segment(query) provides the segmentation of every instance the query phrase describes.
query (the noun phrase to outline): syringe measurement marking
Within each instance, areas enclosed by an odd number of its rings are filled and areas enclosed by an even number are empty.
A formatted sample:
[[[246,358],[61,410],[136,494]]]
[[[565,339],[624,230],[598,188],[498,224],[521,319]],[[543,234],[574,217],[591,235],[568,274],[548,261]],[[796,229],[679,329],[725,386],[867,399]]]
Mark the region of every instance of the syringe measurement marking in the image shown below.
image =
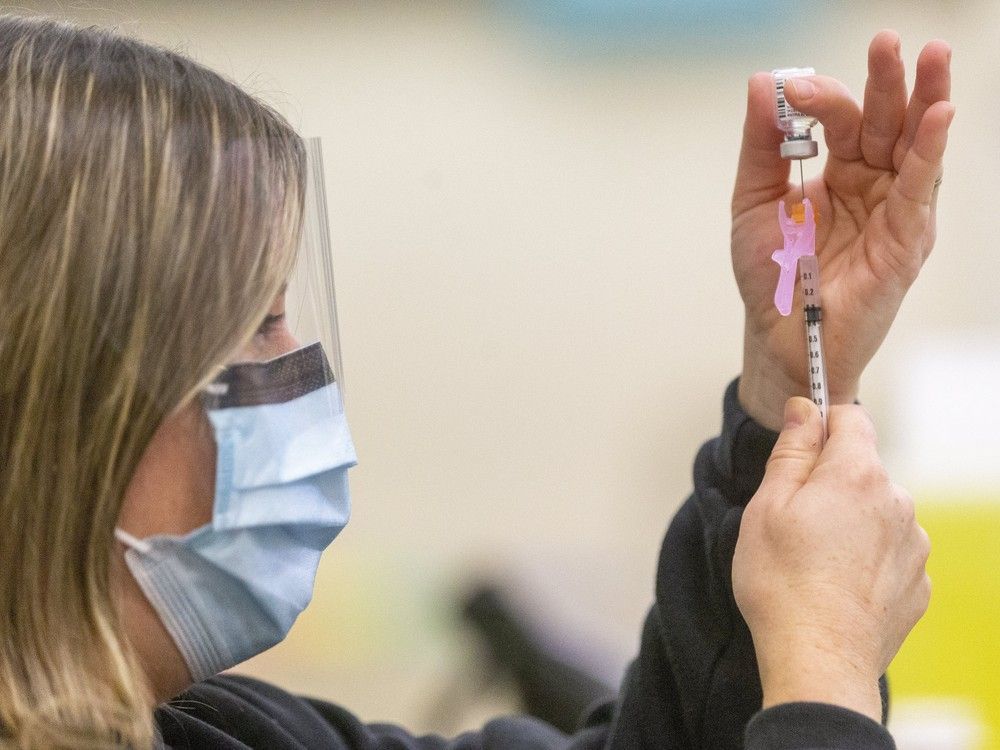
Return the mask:
[[[829,403],[826,372],[822,338],[822,309],[819,296],[819,273],[818,262],[815,255],[809,255],[799,258],[799,269],[804,301],[810,387],[811,398],[819,407],[823,425],[824,439],[827,433],[827,411]]]

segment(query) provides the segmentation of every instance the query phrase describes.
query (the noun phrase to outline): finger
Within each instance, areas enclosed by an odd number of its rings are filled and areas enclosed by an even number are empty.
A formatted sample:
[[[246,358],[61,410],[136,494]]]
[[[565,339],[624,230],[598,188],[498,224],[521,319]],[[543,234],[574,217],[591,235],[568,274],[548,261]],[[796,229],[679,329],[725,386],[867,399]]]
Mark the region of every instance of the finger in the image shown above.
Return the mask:
[[[898,169],[904,159],[906,153],[915,140],[919,126],[927,109],[939,101],[946,101],[950,100],[951,78],[950,74],[951,50],[950,45],[941,40],[935,40],[925,45],[918,58],[915,86],[907,108],[901,135],[894,152],[894,163]]]
[[[789,161],[781,158],[779,149],[784,136],[777,126],[772,77],[767,73],[757,73],[749,80],[748,89],[747,109],[733,198],[733,213],[738,214],[748,207],[778,197],[787,190],[790,167]]]
[[[808,479],[820,454],[823,438],[822,420],[818,408],[810,401],[802,397],[793,397],[786,404],[784,414],[785,425],[772,451],[758,494],[784,499],[794,494]]]
[[[941,101],[926,110],[913,142],[886,197],[886,217],[889,230],[895,242],[895,247],[887,247],[887,252],[893,251],[905,253],[896,260],[912,267],[916,263],[916,270],[929,252],[931,243],[922,241],[931,219],[931,208],[935,195],[935,182],[942,172],[942,162],[947,143],[949,128],[956,110],[950,102]]]
[[[843,83],[831,77],[817,76],[787,79],[785,86],[785,96],[790,104],[803,113],[814,116],[823,124],[827,144],[830,154],[844,160],[851,161],[861,159],[860,136],[862,115],[860,106]]]
[[[900,38],[894,31],[881,31],[873,40],[869,48],[868,65],[868,77],[865,90],[860,146],[866,162],[873,166],[884,169],[892,169],[894,148],[900,137],[906,112],[907,96],[904,67],[900,54]]]
[[[836,472],[844,474],[844,480],[852,478],[868,469],[882,469],[877,449],[877,437],[873,422],[869,414],[863,407],[851,404],[832,406],[829,411],[828,426],[829,435],[816,465],[830,465]]]

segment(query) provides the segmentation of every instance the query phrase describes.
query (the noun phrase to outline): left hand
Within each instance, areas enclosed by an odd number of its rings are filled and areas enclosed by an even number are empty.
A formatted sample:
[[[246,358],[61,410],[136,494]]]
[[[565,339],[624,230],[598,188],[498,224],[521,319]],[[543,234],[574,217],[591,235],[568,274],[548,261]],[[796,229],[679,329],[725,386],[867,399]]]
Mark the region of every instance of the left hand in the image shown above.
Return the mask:
[[[788,103],[823,123],[829,153],[822,176],[806,182],[805,192],[818,214],[816,250],[821,270],[824,342],[831,404],[852,403],[857,397],[861,373],[884,339],[906,293],[934,245],[936,190],[954,107],[949,102],[951,48],[943,41],[929,42],[919,55],[915,88],[908,98],[897,34],[884,30],[876,36],[869,47],[869,70],[863,110],[841,82],[821,75],[797,80],[786,88]],[[809,394],[802,313],[781,317],[772,302],[779,270],[769,256],[784,243],[777,219],[778,202],[783,199],[788,207],[802,198],[795,174],[789,182],[791,163],[778,154],[783,135],[774,122],[773,84],[769,73],[759,73],[750,80],[746,122],[732,206],[732,261],[746,312],[743,371],[740,383],[740,400],[746,411],[762,425],[779,430],[786,398]],[[798,303],[793,309],[801,311],[801,291],[796,292]]]

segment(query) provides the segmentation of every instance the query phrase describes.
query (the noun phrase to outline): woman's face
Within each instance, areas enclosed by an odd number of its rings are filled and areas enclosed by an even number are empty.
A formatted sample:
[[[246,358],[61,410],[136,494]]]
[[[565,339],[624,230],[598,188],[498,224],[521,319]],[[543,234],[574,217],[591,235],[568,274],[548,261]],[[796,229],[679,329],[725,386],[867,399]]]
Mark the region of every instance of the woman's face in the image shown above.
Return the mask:
[[[141,459],[127,491],[119,520],[119,527],[138,538],[159,534],[184,534],[211,520],[215,480],[215,444],[211,425],[198,400],[194,399],[160,425]],[[298,348],[299,344],[287,327],[285,315],[285,293],[282,289],[254,337],[232,361],[266,361]]]
[[[211,521],[215,488],[216,447],[211,425],[198,399],[194,399],[162,423],[143,454],[127,489],[118,524],[119,528],[140,539],[157,534],[183,535]],[[190,684],[190,676],[176,647],[124,564],[124,547],[118,543],[116,574],[122,592],[123,612],[129,634],[146,668],[147,674],[159,699],[169,698]],[[285,293],[282,289],[254,337],[233,361],[266,361],[298,348],[299,344],[287,327],[285,316]]]

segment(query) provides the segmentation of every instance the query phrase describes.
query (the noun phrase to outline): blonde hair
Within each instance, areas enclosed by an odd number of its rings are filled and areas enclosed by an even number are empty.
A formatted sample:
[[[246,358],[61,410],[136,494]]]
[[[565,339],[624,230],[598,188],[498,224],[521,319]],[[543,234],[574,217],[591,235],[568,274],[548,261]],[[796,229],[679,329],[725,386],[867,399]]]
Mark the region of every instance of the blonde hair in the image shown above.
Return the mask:
[[[218,75],[180,55],[108,31],[34,17],[0,16],[0,562],[0,745],[16,747],[149,747],[155,740],[149,690],[123,631],[111,581],[113,532],[130,478],[157,425],[195,394],[253,333],[291,269],[300,224],[305,170],[303,142],[282,117]]]

